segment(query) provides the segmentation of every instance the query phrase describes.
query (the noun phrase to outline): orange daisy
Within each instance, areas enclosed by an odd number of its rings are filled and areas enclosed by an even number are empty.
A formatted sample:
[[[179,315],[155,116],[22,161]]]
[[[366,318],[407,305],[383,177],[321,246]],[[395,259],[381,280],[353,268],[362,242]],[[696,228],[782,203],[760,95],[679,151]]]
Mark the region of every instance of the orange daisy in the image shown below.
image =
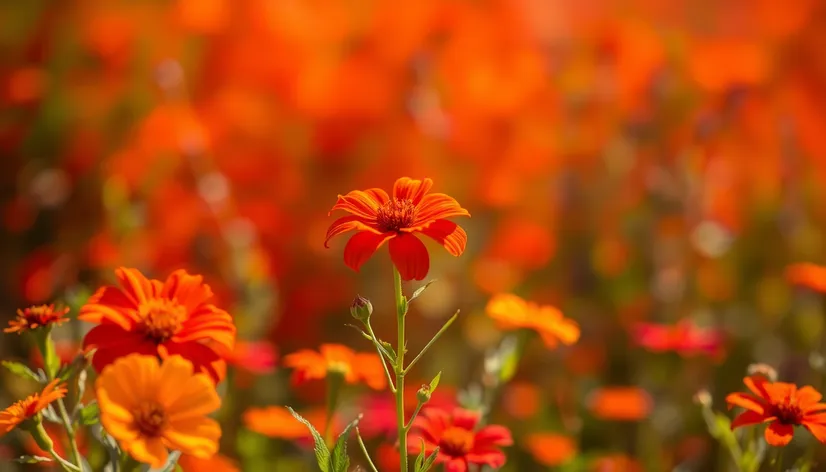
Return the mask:
[[[17,402],[0,412],[0,436],[4,435],[12,430],[20,424],[36,416],[52,402],[65,396],[67,392],[66,386],[58,386],[59,379],[55,379],[45,386],[42,392],[33,394],[24,399]]]
[[[132,354],[116,360],[105,368],[94,384],[100,411],[101,423],[109,434],[117,440],[123,449],[138,461],[149,464],[154,468],[161,468],[168,458],[168,448],[199,458],[208,459],[216,453],[221,432],[219,424],[206,416],[220,408],[221,401],[210,378],[206,374],[194,372],[192,363],[179,356],[169,356],[161,365],[156,357]]]
[[[571,437],[555,433],[535,433],[527,436],[525,440],[525,447],[539,464],[552,467],[561,465],[572,459],[577,454],[577,446],[575,441]]]
[[[643,389],[638,387],[613,386],[599,388],[591,392],[587,401],[588,407],[594,416],[604,420],[623,421],[638,421],[648,417],[653,407],[653,402],[650,395]]]
[[[294,369],[292,379],[294,383],[298,384],[315,379],[325,379],[329,373],[338,373],[343,375],[346,382],[352,384],[363,382],[375,390],[383,390],[386,386],[386,375],[381,364],[382,360],[374,353],[357,353],[345,346],[337,344],[322,344],[319,352],[307,349],[298,351],[284,357],[284,365]]]
[[[802,286],[821,293],[826,293],[826,267],[810,263],[796,263],[788,266],[785,271],[785,276],[788,282],[792,284]]]
[[[445,194],[437,193],[428,194],[433,184],[432,179],[417,180],[403,177],[394,182],[392,199],[382,188],[372,188],[364,191],[354,190],[345,195],[339,195],[337,203],[329,211],[344,210],[352,214],[335,220],[326,233],[325,248],[334,236],[353,230],[358,232],[350,238],[344,249],[344,262],[356,272],[385,242],[389,242],[390,257],[404,280],[423,280],[429,270],[429,255],[424,245],[413,233],[422,233],[432,238],[444,246],[451,255],[460,256],[466,247],[467,234],[461,227],[445,218],[460,216],[470,216],[469,212],[461,207],[455,199]]]
[[[55,309],[54,304],[28,307],[22,310],[18,309],[16,318],[9,321],[9,327],[2,330],[6,333],[16,333],[20,334],[27,331],[35,330],[39,328],[51,326],[57,326],[69,320],[64,316],[69,312],[69,308]]]
[[[250,430],[269,437],[293,440],[303,439],[311,436],[308,428],[297,420],[285,407],[277,406],[250,408],[243,413],[243,421],[246,427]],[[320,408],[299,413],[318,430],[323,430],[326,424],[327,413],[324,408]],[[336,431],[340,429],[336,424],[338,419],[334,416],[332,430]]]
[[[541,337],[548,348],[555,348],[559,342],[566,345],[574,344],[580,338],[580,330],[578,324],[574,321],[564,317],[560,310],[551,306],[541,306],[511,294],[499,294],[492,297],[486,307],[486,312],[489,317],[496,321],[499,328],[505,330],[528,329],[535,330]]]
[[[773,446],[785,446],[792,440],[795,426],[804,426],[822,443],[826,443],[826,403],[821,403],[822,395],[811,386],[798,387],[794,384],[781,382],[770,382],[764,375],[756,374],[744,378],[744,383],[751,393],[730,393],[726,399],[730,409],[738,405],[746,410],[735,418],[730,425],[732,429],[752,424],[769,423],[764,434],[767,443]]]
[[[221,472],[239,472],[241,470],[235,462],[229,458],[220,454],[216,454],[210,458],[200,458],[186,454],[182,454],[177,463],[177,464],[183,472],[196,472],[200,471]]]
[[[230,314],[208,302],[213,294],[209,286],[203,283],[202,277],[188,274],[184,269],[173,272],[164,282],[147,279],[137,269],[119,268],[114,272],[120,287],[108,286],[99,289],[81,309],[78,318],[85,321],[100,324],[88,332],[83,341],[84,349],[92,347],[97,349],[93,357],[93,365],[98,372],[118,358],[133,353],[164,357],[180,355],[193,363],[197,371],[207,372],[216,382],[221,379],[224,365],[223,357],[232,351],[235,341],[236,329]]]

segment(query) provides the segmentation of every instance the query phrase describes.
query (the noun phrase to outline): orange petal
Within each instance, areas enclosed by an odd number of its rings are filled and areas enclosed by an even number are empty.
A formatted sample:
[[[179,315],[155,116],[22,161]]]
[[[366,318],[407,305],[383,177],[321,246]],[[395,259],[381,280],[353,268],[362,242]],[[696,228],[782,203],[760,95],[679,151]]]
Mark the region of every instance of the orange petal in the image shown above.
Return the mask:
[[[826,425],[817,423],[813,423],[803,422],[804,425],[819,442],[826,444]]]
[[[732,430],[738,427],[762,423],[767,420],[766,416],[755,412],[750,410],[748,410],[735,417],[731,424],[731,428]]]
[[[148,294],[151,294],[152,290],[151,285],[144,275],[136,269],[120,267],[115,272],[116,278],[123,289],[126,296],[139,305],[146,303]]]
[[[148,438],[141,436],[135,440],[122,445],[134,458],[140,462],[146,463],[155,469],[161,469],[167,461],[168,457],[168,452],[161,438]]]
[[[375,252],[379,247],[387,241],[397,239],[395,232],[382,233],[366,232],[359,232],[350,238],[344,249],[344,261],[347,266],[358,272],[360,268]]]
[[[413,226],[425,225],[429,221],[447,218],[457,216],[470,216],[469,212],[460,206],[454,198],[442,193],[434,193],[425,196],[417,207],[417,216]]]
[[[778,421],[774,421],[766,428],[765,437],[767,443],[773,446],[785,446],[791,441],[794,431],[794,426],[782,424]]]
[[[343,210],[360,217],[369,221],[374,221],[376,217],[376,213],[380,206],[379,202],[375,198],[380,195],[375,191],[379,189],[372,189],[368,192],[356,190],[350,192],[346,195],[339,195],[336,204],[331,208],[330,213],[336,210]]]
[[[184,269],[179,269],[170,274],[160,291],[159,295],[165,298],[178,300],[176,301],[185,306],[188,312],[191,312],[211,298],[213,293],[209,285],[203,283],[203,277],[200,275],[190,275]]]
[[[761,415],[765,413],[765,403],[758,398],[750,394],[737,392],[729,394],[726,399],[730,409],[734,406],[738,406]]]
[[[763,376],[759,374],[756,374],[751,376],[744,378],[744,383],[756,396],[769,400],[771,397],[766,389],[766,385],[769,384],[768,380]]]
[[[403,233],[391,240],[389,246],[391,259],[398,270],[403,280],[423,280],[429,271],[429,255],[425,246],[417,237],[407,233]]]
[[[809,407],[813,406],[819,402],[822,398],[821,394],[811,386],[805,386],[797,390],[797,394],[796,394],[798,403],[804,411]]]
[[[428,178],[421,180],[417,180],[406,177],[402,177],[395,182],[393,188],[393,198],[397,200],[410,200],[414,205],[418,205],[422,200],[425,195],[429,191],[433,184],[432,180]]]
[[[221,430],[219,425],[215,420],[201,416],[182,420],[171,420],[169,428],[163,433],[164,441],[172,448],[197,457],[204,458],[210,457],[218,451],[218,440],[221,435]]]
[[[463,229],[455,223],[444,219],[440,219],[435,221],[427,227],[421,230],[422,233],[432,238],[444,246],[451,255],[458,256],[464,252],[467,241],[467,234]]]
[[[370,226],[359,216],[349,215],[335,220],[328,229],[326,235],[324,244],[325,248],[329,248],[329,242],[333,237],[346,232],[355,230],[375,233],[380,235],[380,231]]]

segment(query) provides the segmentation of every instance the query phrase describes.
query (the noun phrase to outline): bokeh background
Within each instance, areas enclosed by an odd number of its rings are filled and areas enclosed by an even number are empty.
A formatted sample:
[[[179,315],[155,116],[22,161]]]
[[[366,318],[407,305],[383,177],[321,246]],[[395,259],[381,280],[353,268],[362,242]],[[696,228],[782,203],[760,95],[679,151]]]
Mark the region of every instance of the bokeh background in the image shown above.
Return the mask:
[[[513,381],[499,391],[492,419],[513,429],[517,444],[509,450],[509,470],[545,470],[527,438],[540,431],[576,437],[582,467],[603,455],[629,457],[646,470],[725,471],[726,456],[710,437],[692,395],[706,387],[716,400],[740,388],[748,363],[763,362],[778,368],[784,380],[812,383],[811,360],[824,335],[823,299],[784,281],[784,268],[793,261],[825,262],[826,191],[826,3],[816,0],[683,1],[631,0],[145,0],[27,0],[0,4],[0,318],[8,320],[19,307],[59,300],[76,307],[121,264],[160,278],[179,267],[204,275],[238,323],[239,337],[276,355],[337,341],[367,352],[371,346],[348,327],[348,307],[356,292],[373,300],[377,331],[393,334],[391,269],[386,251],[380,251],[357,275],[342,263],[343,238],[326,250],[322,244],[336,195],[355,189],[391,186],[396,177],[431,178],[473,214],[461,223],[469,235],[468,251],[458,259],[431,244],[433,284],[409,315],[411,352],[422,346],[454,310],[462,309],[461,319],[414,374],[424,379],[443,369],[443,385],[469,399],[485,388],[485,357],[504,337],[483,313],[488,298],[503,291],[557,306],[583,328],[577,345],[549,352],[539,341],[531,343]],[[271,374],[246,377],[228,402],[223,453],[242,462],[246,471],[276,463],[284,470],[301,470],[303,447],[249,433],[239,421],[244,407],[271,404],[322,405],[323,386],[293,389],[279,368]],[[633,334],[640,321],[673,325],[682,320],[722,338],[714,352],[652,352]],[[26,358],[24,338],[3,336],[0,357]],[[22,386],[3,376],[2,405],[18,397]],[[73,322],[57,332],[69,344],[89,327]],[[363,391],[355,389],[347,405],[357,411]],[[19,453],[22,444],[3,440],[6,454]]]

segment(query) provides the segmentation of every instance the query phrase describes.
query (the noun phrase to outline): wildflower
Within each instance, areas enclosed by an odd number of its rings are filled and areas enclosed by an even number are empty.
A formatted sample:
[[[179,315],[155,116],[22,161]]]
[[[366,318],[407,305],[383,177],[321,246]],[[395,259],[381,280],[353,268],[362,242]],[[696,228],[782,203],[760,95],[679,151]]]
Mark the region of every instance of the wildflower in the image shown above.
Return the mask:
[[[826,293],[826,267],[810,263],[796,263],[788,266],[785,271],[785,276],[788,282],[792,284],[805,287],[817,292]]]
[[[690,356],[701,354],[712,356],[719,355],[722,351],[723,336],[718,330],[700,328],[689,320],[681,320],[673,326],[650,323],[637,323],[632,333],[635,343],[648,350],[655,352],[673,351],[685,356]]]
[[[325,379],[329,373],[342,374],[347,383],[353,384],[363,382],[375,390],[383,390],[386,386],[386,377],[381,364],[382,360],[375,353],[356,353],[348,347],[337,344],[322,344],[319,352],[307,349],[284,356],[284,365],[294,369],[292,377],[294,383],[298,384],[315,379]]]
[[[780,382],[772,382],[762,375],[756,374],[744,378],[744,383],[751,393],[732,393],[725,397],[730,409],[738,405],[746,410],[736,417],[731,424],[731,429],[761,423],[769,423],[764,434],[767,443],[774,446],[785,446],[791,441],[794,431],[794,426],[804,426],[822,443],[826,443],[826,403],[820,403],[822,395],[809,385],[799,388],[795,384]]]
[[[486,306],[486,314],[495,321],[502,330],[529,329],[536,331],[541,336],[547,347],[552,348],[557,346],[559,342],[569,346],[579,340],[580,330],[576,322],[563,316],[559,310],[551,306],[542,306],[524,300],[516,295],[508,294],[494,295]]]
[[[590,395],[587,404],[593,415],[604,420],[627,421],[636,421],[646,418],[651,411],[653,405],[650,395],[644,390],[638,387],[614,386],[616,387],[605,387],[594,390]]]
[[[561,465],[567,462],[574,457],[577,451],[577,447],[575,441],[571,438],[562,434],[552,433],[535,433],[527,436],[525,440],[525,447],[539,464],[552,467]]]
[[[206,374],[194,372],[192,363],[179,356],[170,356],[160,363],[156,357],[132,354],[118,359],[104,369],[95,383],[95,390],[100,410],[101,423],[109,434],[117,440],[123,449],[138,461],[149,464],[154,468],[160,468],[167,461],[169,448],[200,458],[210,458],[217,450],[221,430],[217,422],[206,416],[220,407],[221,401],[210,378]]]
[[[67,392],[66,386],[58,386],[59,379],[55,379],[48,384],[40,393],[35,393],[22,400],[15,403],[4,410],[0,411],[0,436],[9,432],[22,423],[35,417],[52,402],[56,400],[64,397]]]
[[[54,304],[28,307],[22,310],[18,309],[16,318],[9,322],[9,327],[2,330],[6,333],[22,333],[40,328],[59,325],[69,320],[64,316],[69,312],[69,308],[55,309]]]
[[[200,471],[221,472],[240,472],[240,469],[236,463],[229,458],[220,454],[216,454],[210,458],[201,458],[183,453],[178,460],[177,464],[183,472],[196,472]]]
[[[229,314],[207,302],[213,296],[210,287],[202,282],[202,276],[193,276],[182,270],[174,271],[165,282],[147,279],[136,269],[119,268],[115,272],[120,287],[106,286],[97,291],[80,310],[79,319],[98,324],[84,337],[84,349],[92,347],[98,348],[93,357],[93,365],[98,372],[118,358],[133,353],[164,357],[179,355],[192,362],[197,371],[205,371],[217,382],[220,378],[224,363],[222,359],[232,351],[235,340],[236,329]]]
[[[246,427],[250,430],[269,437],[291,440],[305,439],[310,437],[310,433],[307,427],[298,421],[285,407],[277,406],[271,406],[260,408],[250,408],[243,413],[243,421]],[[326,423],[327,413],[322,409],[313,409],[300,414],[318,430],[323,430]],[[336,418],[334,415],[332,429],[338,430]]]
[[[642,472],[643,468],[639,461],[629,456],[622,454],[610,454],[595,459],[590,470],[592,472]]]
[[[392,199],[383,189],[374,188],[364,191],[354,190],[343,196],[339,194],[338,201],[330,211],[344,210],[352,214],[335,220],[327,231],[325,247],[329,247],[329,240],[335,236],[353,230],[358,232],[350,238],[344,250],[344,263],[357,271],[385,242],[389,242],[390,255],[403,280],[422,280],[429,272],[429,255],[424,245],[413,233],[422,233],[432,238],[444,246],[451,255],[458,256],[464,252],[468,236],[461,227],[445,218],[460,216],[470,216],[469,212],[461,207],[452,197],[439,193],[427,194],[433,184],[431,179],[418,180],[402,177],[394,183]]]
[[[479,466],[486,465],[495,468],[503,467],[507,458],[498,446],[510,446],[513,442],[510,431],[503,426],[491,425],[476,429],[479,419],[479,413],[457,408],[450,412],[442,409],[430,408],[422,412],[414,421],[414,431],[408,439],[408,453],[417,454],[421,451],[423,441],[425,453],[429,453],[439,447],[436,463],[444,463],[446,472],[467,472],[471,464]]]

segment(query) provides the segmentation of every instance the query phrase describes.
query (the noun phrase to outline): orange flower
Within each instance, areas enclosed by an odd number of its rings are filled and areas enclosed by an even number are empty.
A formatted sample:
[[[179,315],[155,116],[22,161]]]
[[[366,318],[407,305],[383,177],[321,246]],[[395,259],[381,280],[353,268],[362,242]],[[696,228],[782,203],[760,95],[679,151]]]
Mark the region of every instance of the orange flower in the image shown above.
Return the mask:
[[[222,432],[217,422],[206,416],[220,407],[221,402],[212,382],[206,374],[194,372],[192,364],[180,356],[169,356],[161,365],[156,357],[132,354],[116,360],[104,369],[95,384],[95,390],[100,409],[101,422],[107,432],[117,440],[123,449],[138,461],[150,464],[154,468],[160,468],[168,459],[168,448],[203,459],[211,458],[218,451],[218,440]]]
[[[9,327],[2,330],[6,333],[16,333],[21,334],[24,332],[34,330],[42,327],[57,326],[69,320],[64,316],[69,312],[69,308],[64,308],[56,310],[54,305],[47,305],[33,306],[22,310],[18,309],[16,319],[9,321]]]
[[[524,300],[515,295],[509,294],[500,294],[494,296],[487,305],[486,312],[489,317],[495,320],[502,330],[531,329],[539,333],[548,348],[554,348],[560,342],[566,345],[571,345],[579,339],[580,333],[579,326],[573,320],[565,318],[559,310],[550,306],[541,306]]]
[[[240,472],[240,469],[235,462],[223,455],[217,454],[209,458],[201,458],[187,454],[182,454],[177,463],[180,468],[183,472],[196,472],[200,471],[221,472]]]
[[[637,421],[646,418],[653,407],[650,395],[643,389],[636,387],[605,387],[597,389],[591,393],[588,402],[589,408],[594,416],[605,420],[628,421]]]
[[[642,466],[638,461],[631,457],[621,454],[614,454],[601,457],[594,461],[590,470],[593,472],[642,472],[643,470]]]
[[[785,446],[791,441],[794,431],[794,426],[804,426],[822,443],[826,443],[826,403],[819,403],[823,396],[809,385],[799,388],[795,384],[780,382],[771,382],[760,373],[744,378],[744,383],[752,393],[731,393],[725,398],[730,408],[737,406],[747,409],[731,422],[731,429],[761,423],[769,423],[764,434],[767,443],[774,446]]]
[[[459,216],[470,216],[469,212],[461,207],[452,197],[439,193],[427,194],[433,184],[431,179],[418,180],[402,177],[394,183],[392,199],[383,189],[374,188],[363,191],[356,190],[340,196],[330,212],[341,209],[352,214],[335,220],[327,231],[325,247],[329,247],[329,240],[335,236],[353,230],[358,232],[350,238],[344,250],[344,262],[357,272],[382,244],[389,241],[389,250],[392,261],[404,280],[421,280],[427,275],[429,268],[429,255],[425,246],[413,233],[422,233],[432,238],[444,246],[451,255],[458,256],[464,252],[468,236],[460,226],[444,218]]]
[[[528,436],[525,440],[525,447],[539,464],[552,467],[564,464],[574,457],[577,451],[577,447],[575,441],[571,438],[564,435],[553,433],[535,433]]]
[[[269,437],[296,440],[310,437],[310,433],[307,427],[294,418],[290,412],[284,407],[278,406],[271,406],[262,408],[250,408],[244,412],[243,419],[245,426],[250,430]],[[326,422],[326,412],[322,409],[316,409],[300,413],[306,419],[319,431],[323,430]],[[333,420],[332,430],[337,431],[335,416]]]
[[[386,377],[381,364],[382,360],[374,353],[356,353],[348,347],[337,344],[322,344],[319,352],[306,349],[285,356],[284,362],[286,366],[294,369],[292,377],[294,383],[298,384],[315,379],[325,379],[330,372],[341,373],[347,382],[352,384],[363,382],[375,390],[383,390],[386,386]]]
[[[190,275],[184,270],[174,271],[165,282],[147,279],[136,269],[119,268],[114,272],[121,287],[107,286],[98,290],[80,310],[79,319],[100,324],[88,332],[84,340],[84,349],[91,347],[97,348],[93,358],[93,365],[98,372],[118,358],[133,353],[164,357],[180,355],[193,363],[197,371],[208,372],[215,382],[221,380],[224,364],[222,357],[232,351],[235,340],[236,329],[229,314],[207,302],[213,296],[210,287],[202,282],[202,277]]]
[[[792,284],[802,286],[821,293],[826,293],[826,267],[817,265],[812,263],[798,263],[790,265],[786,268],[785,273],[786,279]]]
[[[66,386],[58,386],[59,379],[55,379],[45,386],[42,392],[33,394],[24,399],[17,402],[0,412],[0,437],[9,432],[21,423],[34,417],[51,403],[56,400],[64,397],[67,392]]]

